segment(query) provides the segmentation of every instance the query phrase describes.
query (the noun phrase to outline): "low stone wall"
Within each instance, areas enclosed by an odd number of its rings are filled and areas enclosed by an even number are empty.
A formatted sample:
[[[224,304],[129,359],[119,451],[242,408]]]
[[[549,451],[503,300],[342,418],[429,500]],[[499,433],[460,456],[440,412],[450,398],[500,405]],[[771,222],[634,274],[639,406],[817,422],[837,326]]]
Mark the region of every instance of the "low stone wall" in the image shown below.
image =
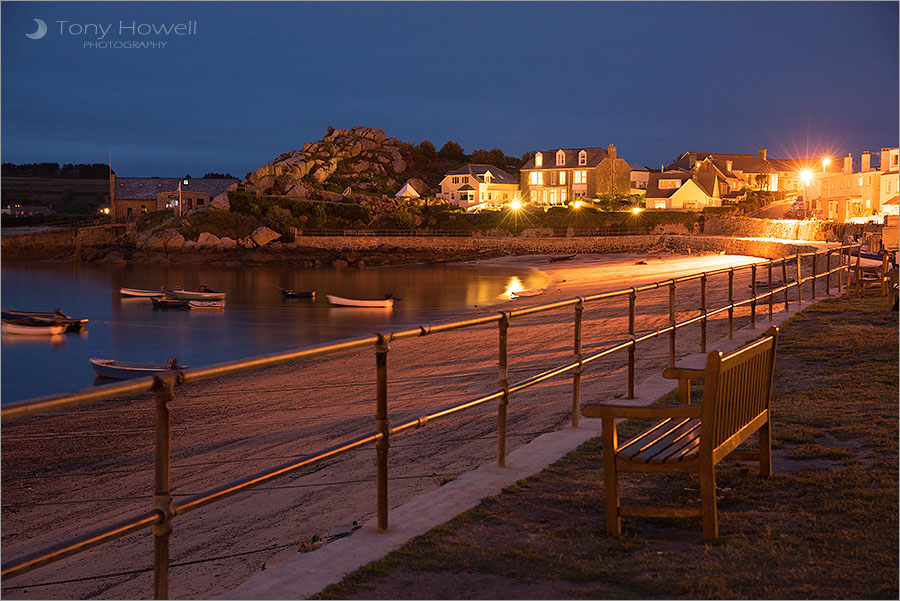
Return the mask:
[[[663,241],[668,248],[681,252],[721,252],[732,255],[742,255],[773,259],[819,250],[818,247],[798,241],[781,241],[738,238],[725,236],[666,236]]]
[[[76,253],[83,247],[96,247],[111,244],[116,240],[115,230],[108,225],[91,226],[93,227],[64,229],[24,234],[6,233],[0,241],[3,257],[7,259],[50,259],[71,256]]]
[[[284,251],[302,247],[310,247],[332,251],[339,251],[348,248],[361,252],[393,248],[401,250],[429,251],[500,252],[512,254],[560,254],[583,253],[617,253],[636,252],[660,242],[662,235],[636,235],[630,236],[553,238],[531,237],[524,238],[442,237],[318,237],[308,236],[298,237],[295,243],[280,245]]]
[[[704,220],[704,227],[703,231],[704,235],[767,238],[790,240],[825,241],[841,241],[848,237],[859,238],[870,232],[881,232],[883,225],[872,223],[862,224],[840,223],[818,220],[778,220],[743,217],[715,216],[706,216]]]

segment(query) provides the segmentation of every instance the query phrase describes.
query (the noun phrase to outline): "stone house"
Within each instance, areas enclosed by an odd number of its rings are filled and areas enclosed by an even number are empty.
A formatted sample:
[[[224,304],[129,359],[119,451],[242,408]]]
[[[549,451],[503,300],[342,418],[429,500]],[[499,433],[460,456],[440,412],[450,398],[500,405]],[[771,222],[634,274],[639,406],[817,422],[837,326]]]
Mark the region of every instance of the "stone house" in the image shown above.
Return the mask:
[[[631,167],[628,162],[618,156],[615,145],[610,144],[607,148],[576,148],[549,150],[539,152],[521,168],[521,200],[538,205],[561,205],[577,198],[591,198],[605,194],[629,194],[631,187]]]
[[[238,179],[174,178],[162,178],[158,177],[146,178],[122,177],[110,174],[110,184],[111,214],[113,223],[125,223],[135,220],[140,215],[159,210],[168,210],[185,212],[195,209],[209,208],[218,203],[224,203],[227,207],[227,190],[238,183]]]
[[[856,218],[863,218],[876,215],[893,214],[895,210],[890,201],[898,195],[898,148],[882,148],[880,154],[880,163],[878,167],[873,166],[871,153],[863,151],[859,163],[859,170],[854,172],[854,161],[851,153],[842,159],[832,160],[829,166],[837,164],[841,169],[812,170],[812,178],[808,186],[809,198],[806,207],[814,215],[821,218],[844,222]]]
[[[778,170],[768,161],[766,149],[760,149],[757,155],[741,153],[701,152],[689,151],[684,153],[674,162],[665,168],[669,170],[679,169],[684,170],[695,169],[697,164],[707,159],[714,163],[722,172],[726,172],[741,180],[746,188],[753,190],[764,190],[774,192],[779,190],[779,177]]]
[[[650,170],[646,166],[636,163],[628,163],[631,170],[630,181],[630,194],[645,194],[649,180]]]
[[[468,211],[491,207],[500,207],[517,199],[518,189],[518,184],[515,177],[492,165],[476,164],[467,164],[460,169],[447,173],[441,181],[441,192],[439,196],[452,204]]]

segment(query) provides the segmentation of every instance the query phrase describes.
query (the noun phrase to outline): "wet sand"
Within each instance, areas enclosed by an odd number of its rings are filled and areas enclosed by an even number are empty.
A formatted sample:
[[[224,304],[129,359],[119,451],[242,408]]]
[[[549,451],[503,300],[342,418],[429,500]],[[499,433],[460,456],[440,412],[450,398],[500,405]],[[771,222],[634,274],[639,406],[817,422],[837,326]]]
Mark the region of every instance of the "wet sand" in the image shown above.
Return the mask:
[[[221,378],[178,388],[172,408],[172,488],[175,500],[327,447],[342,439],[374,430],[375,361],[372,349],[360,349],[235,377]],[[153,398],[144,395],[4,424],[2,435],[2,544],[4,561],[150,508],[153,483]],[[313,535],[326,535],[333,527],[366,522],[375,514],[375,450],[368,446],[175,519],[172,541],[171,597],[204,599],[233,588]],[[388,360],[389,418],[395,423],[465,400],[497,390],[497,325],[491,325],[392,342]],[[457,317],[485,315],[755,262],[759,258],[727,255],[682,256],[639,254],[581,255],[570,261],[548,264],[546,255],[507,257],[485,261],[490,264],[543,270],[550,278],[542,295],[461,311]],[[392,438],[390,453],[390,505],[396,506],[496,457],[496,404],[488,404]],[[4,598],[152,598],[153,536],[148,529],[4,583]],[[513,382],[572,360],[573,307],[512,319],[509,337],[509,379]],[[570,375],[511,395],[507,425],[510,451],[546,431],[568,427],[572,410]],[[627,338],[627,297],[588,304],[584,312],[584,354]],[[626,354],[620,353],[589,363],[582,380],[582,403],[612,397],[626,392]],[[637,304],[637,332],[654,329],[668,323],[668,290],[640,294]],[[668,362],[668,338],[655,339],[637,347],[636,381],[660,371]],[[697,315],[700,307],[699,281],[681,284],[676,291],[678,320]],[[727,275],[709,279],[708,303],[711,308],[727,302]],[[678,354],[699,351],[699,325],[679,331]],[[724,313],[710,320],[708,337],[711,342],[728,335]],[[735,276],[735,300],[748,297],[749,270]],[[737,311],[737,326],[749,324],[749,309]]]

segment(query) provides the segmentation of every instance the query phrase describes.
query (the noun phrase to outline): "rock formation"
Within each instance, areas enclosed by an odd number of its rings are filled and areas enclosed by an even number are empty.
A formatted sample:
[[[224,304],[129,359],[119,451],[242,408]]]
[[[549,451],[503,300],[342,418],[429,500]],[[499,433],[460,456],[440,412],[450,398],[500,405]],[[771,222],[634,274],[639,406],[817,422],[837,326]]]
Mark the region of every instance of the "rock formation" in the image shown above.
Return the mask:
[[[328,182],[366,189],[377,189],[381,186],[390,188],[405,180],[404,176],[408,166],[408,147],[395,138],[387,137],[381,129],[356,126],[349,129],[330,129],[321,141],[305,143],[301,149],[285,153],[250,174],[244,185],[262,194],[308,198],[313,190]]]

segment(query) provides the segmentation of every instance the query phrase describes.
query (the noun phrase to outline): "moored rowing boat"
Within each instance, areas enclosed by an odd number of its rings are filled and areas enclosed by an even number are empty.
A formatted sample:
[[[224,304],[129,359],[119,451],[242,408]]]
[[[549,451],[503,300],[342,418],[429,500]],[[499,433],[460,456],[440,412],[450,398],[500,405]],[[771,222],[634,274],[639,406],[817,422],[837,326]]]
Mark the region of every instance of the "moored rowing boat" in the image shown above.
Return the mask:
[[[357,307],[370,308],[389,308],[393,306],[394,302],[394,298],[390,297],[379,300],[365,300],[344,298],[333,295],[327,295],[328,302],[335,306]]]
[[[142,377],[168,371],[175,369],[186,369],[188,366],[181,365],[177,365],[177,359],[171,358],[165,365],[125,362],[109,359],[90,358],[89,360],[92,365],[97,376],[105,378],[118,379],[129,379]]]
[[[226,299],[226,293],[213,290],[205,286],[201,286],[194,290],[184,290],[180,288],[172,289],[162,288],[167,297],[178,300],[199,300],[203,301],[222,300]]]
[[[149,298],[156,297],[164,297],[166,293],[161,290],[150,290],[127,288],[119,288],[120,295],[124,297]]]
[[[39,322],[28,319],[7,320],[3,319],[0,328],[3,334],[25,335],[32,336],[52,336],[62,334],[66,329],[66,325],[43,322]]]

